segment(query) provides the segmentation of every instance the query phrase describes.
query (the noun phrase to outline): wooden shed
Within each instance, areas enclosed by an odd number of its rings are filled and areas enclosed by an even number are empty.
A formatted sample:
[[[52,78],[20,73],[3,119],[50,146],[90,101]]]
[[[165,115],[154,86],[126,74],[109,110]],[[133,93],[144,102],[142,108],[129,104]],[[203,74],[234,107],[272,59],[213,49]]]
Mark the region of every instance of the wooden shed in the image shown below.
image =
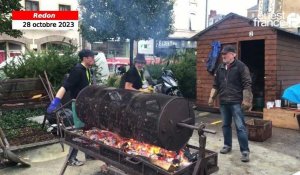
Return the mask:
[[[276,99],[281,99],[281,96],[284,89],[292,85],[300,82],[300,35],[298,34],[289,32],[283,29],[267,26],[257,26],[253,20],[233,13],[230,13],[221,20],[204,30],[194,36],[193,39],[197,41],[197,105],[200,110],[211,110],[217,108],[209,108],[207,104],[213,81],[213,76],[207,72],[206,63],[209,53],[211,50],[211,43],[214,41],[220,41],[223,47],[228,44],[235,45],[237,49],[237,58],[244,62],[249,67],[254,85],[252,86],[254,97],[254,111],[261,111],[264,104],[268,101],[273,101]],[[218,108],[218,102],[214,105]],[[222,62],[219,57],[219,62]]]

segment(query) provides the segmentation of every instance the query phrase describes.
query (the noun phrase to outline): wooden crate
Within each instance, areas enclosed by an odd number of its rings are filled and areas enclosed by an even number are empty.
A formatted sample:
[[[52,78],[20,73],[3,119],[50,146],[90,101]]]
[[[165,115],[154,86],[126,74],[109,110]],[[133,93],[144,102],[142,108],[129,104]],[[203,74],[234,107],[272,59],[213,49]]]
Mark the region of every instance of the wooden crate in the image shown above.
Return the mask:
[[[252,119],[247,121],[246,122],[246,127],[248,131],[248,139],[252,141],[262,142],[266,140],[272,136],[272,123],[270,120]]]
[[[263,119],[272,121],[272,125],[276,127],[292,129],[299,130],[300,122],[300,112],[299,110],[291,109],[274,108],[268,109],[264,108],[263,113]]]

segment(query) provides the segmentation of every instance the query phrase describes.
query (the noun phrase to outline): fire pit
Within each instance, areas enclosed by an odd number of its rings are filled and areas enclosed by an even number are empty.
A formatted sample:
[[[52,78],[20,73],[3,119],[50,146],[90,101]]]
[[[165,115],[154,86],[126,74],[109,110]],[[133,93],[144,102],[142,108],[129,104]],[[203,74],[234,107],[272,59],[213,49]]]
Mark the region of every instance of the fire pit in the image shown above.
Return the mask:
[[[89,86],[81,91],[76,100],[76,109],[79,118],[86,124],[84,130],[70,130],[63,128],[65,137],[64,142],[73,148],[78,149],[113,166],[118,168],[130,175],[168,175],[191,174],[196,175],[201,174],[205,175],[210,174],[218,170],[217,161],[217,153],[205,149],[206,139],[204,132],[214,133],[213,131],[207,130],[203,124],[198,127],[194,126],[195,120],[194,113],[187,100],[183,98],[168,96],[160,94],[150,94],[120,89],[110,88],[98,86]],[[199,135],[199,147],[192,146],[187,144],[194,130],[197,130]],[[63,175],[67,165],[67,159],[61,173]]]

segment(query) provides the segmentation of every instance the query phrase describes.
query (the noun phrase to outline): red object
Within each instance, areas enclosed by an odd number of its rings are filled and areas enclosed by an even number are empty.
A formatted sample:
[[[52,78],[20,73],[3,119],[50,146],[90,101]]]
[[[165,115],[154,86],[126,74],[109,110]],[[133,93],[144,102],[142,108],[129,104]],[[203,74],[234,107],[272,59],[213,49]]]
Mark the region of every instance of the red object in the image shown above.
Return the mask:
[[[15,57],[21,55],[21,53],[19,52],[11,52],[10,55],[10,57]]]
[[[129,62],[129,58],[125,57],[114,57],[110,58],[107,58],[108,65],[109,64],[125,64],[129,65],[130,61]]]
[[[111,58],[107,58],[108,65],[109,64],[125,64],[129,65],[130,63],[130,59],[126,57],[113,57]],[[158,57],[145,57],[146,61],[146,64],[159,64],[161,63],[161,59]]]
[[[78,11],[13,11],[12,14],[12,20],[78,20]]]
[[[5,51],[1,50],[0,51],[0,62],[1,64],[4,60],[5,62]]]

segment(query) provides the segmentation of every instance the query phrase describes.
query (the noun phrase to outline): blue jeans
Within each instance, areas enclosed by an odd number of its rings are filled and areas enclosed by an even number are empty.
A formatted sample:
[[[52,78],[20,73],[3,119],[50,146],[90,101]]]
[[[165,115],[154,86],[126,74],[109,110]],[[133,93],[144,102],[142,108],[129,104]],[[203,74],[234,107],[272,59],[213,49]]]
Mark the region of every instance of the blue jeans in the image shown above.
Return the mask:
[[[76,159],[78,152],[78,150],[77,149],[73,149],[73,151],[70,150],[72,150],[70,147],[69,151],[69,155],[70,153],[71,155],[69,159],[70,160],[76,160],[77,158]]]
[[[227,146],[232,147],[232,129],[231,127],[232,119],[233,117],[234,121],[236,127],[237,135],[240,147],[240,151],[243,152],[249,152],[248,141],[248,137],[247,130],[245,124],[244,116],[243,112],[241,108],[241,104],[222,104],[220,107],[221,114],[223,118],[223,127],[222,125],[224,140],[224,145]]]

